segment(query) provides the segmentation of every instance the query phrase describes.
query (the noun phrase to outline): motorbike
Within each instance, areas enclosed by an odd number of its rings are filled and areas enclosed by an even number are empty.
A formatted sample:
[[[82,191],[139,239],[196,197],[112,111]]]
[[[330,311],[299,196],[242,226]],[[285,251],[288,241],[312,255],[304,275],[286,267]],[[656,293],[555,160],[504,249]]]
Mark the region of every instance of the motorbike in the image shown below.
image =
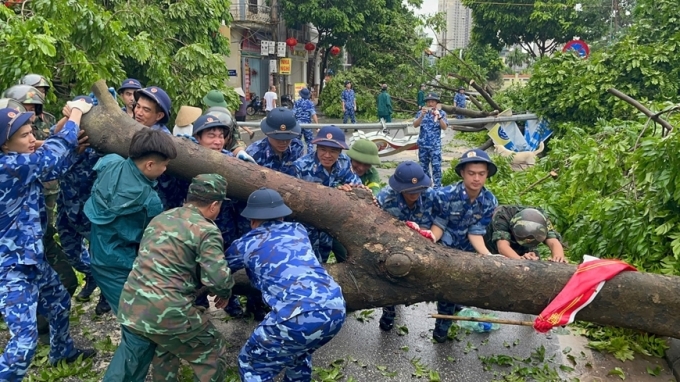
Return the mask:
[[[293,109],[294,103],[293,104],[293,99],[291,95],[282,95],[281,98],[281,105],[279,106],[284,107],[289,109]]]
[[[246,114],[250,116],[252,116],[256,114],[256,113],[265,114],[265,111],[263,107],[263,103],[259,96],[258,96],[253,93],[251,93],[251,99],[247,106],[246,110]]]

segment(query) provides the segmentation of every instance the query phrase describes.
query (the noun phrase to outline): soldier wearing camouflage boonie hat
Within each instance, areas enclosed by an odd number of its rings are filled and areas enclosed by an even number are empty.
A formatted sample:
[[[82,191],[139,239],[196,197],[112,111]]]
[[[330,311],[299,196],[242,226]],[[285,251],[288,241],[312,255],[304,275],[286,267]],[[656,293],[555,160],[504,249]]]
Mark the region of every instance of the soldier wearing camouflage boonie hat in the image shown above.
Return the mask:
[[[561,242],[561,236],[555,230],[546,213],[539,208],[522,206],[502,205],[495,209],[491,222],[487,227],[484,238],[487,248],[492,252],[514,259],[537,259],[537,248],[540,243],[544,243],[550,248],[553,261],[564,262],[563,248]]]
[[[222,201],[229,200],[227,197],[227,182],[225,178],[218,174],[200,174],[193,178],[188,190],[188,194],[207,201]]]

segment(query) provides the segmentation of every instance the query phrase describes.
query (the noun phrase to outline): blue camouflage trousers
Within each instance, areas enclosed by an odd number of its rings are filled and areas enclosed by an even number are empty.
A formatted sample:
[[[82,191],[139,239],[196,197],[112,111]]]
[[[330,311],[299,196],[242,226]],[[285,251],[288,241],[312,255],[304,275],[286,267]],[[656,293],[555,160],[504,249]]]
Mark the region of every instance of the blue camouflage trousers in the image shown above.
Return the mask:
[[[435,188],[441,187],[442,171],[441,165],[442,161],[441,147],[420,147],[419,145],[418,154],[419,162],[425,173],[431,176]],[[432,166],[432,170],[430,173],[430,163]]]
[[[327,262],[331,252],[333,248],[333,238],[328,234],[310,225],[303,224],[307,230],[309,239],[313,250],[319,262],[323,264]]]
[[[312,133],[311,129],[302,129],[302,135],[304,138],[306,149],[306,153],[308,154],[313,152],[313,144],[311,143],[314,138],[314,134]]]
[[[445,315],[454,315],[456,312],[462,310],[463,306],[453,303],[440,301],[441,302],[437,302],[437,308],[438,314]],[[434,330],[444,334],[448,333],[448,329],[452,326],[453,321],[451,320],[436,319],[435,324],[435,328]]]
[[[11,336],[0,359],[0,381],[21,381],[29,367],[38,345],[37,313],[48,318],[50,330],[50,345],[49,360],[53,363],[72,355],[76,350],[69,332],[69,314],[71,306],[70,296],[64,287],[55,271],[44,260],[38,264],[30,265],[18,264],[8,267],[0,268],[0,311],[8,327]]]
[[[284,382],[298,381],[305,382],[312,380],[312,354],[318,349],[331,340],[340,330],[345,320],[345,310],[321,310],[302,313],[276,325],[259,325],[243,347],[238,357],[240,378],[244,382],[261,382],[272,381],[281,371],[285,370]]]
[[[56,225],[62,247],[69,263],[73,268],[87,276],[91,276],[90,265],[90,255],[85,240],[89,235],[89,227],[82,225],[75,224],[70,220],[65,212],[59,211],[56,221]]]
[[[349,119],[350,119],[352,123],[356,123],[355,111],[354,108],[346,107],[345,106],[345,111],[343,115],[343,124],[346,124],[348,120]]]

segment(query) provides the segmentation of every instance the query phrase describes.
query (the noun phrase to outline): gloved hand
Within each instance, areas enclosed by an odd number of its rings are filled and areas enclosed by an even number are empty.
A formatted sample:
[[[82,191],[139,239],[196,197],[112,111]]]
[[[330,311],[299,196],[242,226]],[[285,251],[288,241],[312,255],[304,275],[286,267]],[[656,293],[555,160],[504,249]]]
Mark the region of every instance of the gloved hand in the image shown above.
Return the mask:
[[[83,114],[85,114],[90,111],[93,105],[92,103],[89,103],[85,101],[85,100],[81,98],[76,101],[71,101],[67,102],[67,106],[72,109],[76,109],[80,110]]]
[[[244,161],[254,163],[252,164],[257,164],[253,158],[248,154],[247,154],[245,150],[242,150],[238,152],[239,153],[235,156],[239,159]]]
[[[411,229],[417,232],[422,236],[432,241],[432,242],[436,242],[436,239],[432,231],[430,230],[421,229],[417,223],[410,221],[406,221],[406,225]]]

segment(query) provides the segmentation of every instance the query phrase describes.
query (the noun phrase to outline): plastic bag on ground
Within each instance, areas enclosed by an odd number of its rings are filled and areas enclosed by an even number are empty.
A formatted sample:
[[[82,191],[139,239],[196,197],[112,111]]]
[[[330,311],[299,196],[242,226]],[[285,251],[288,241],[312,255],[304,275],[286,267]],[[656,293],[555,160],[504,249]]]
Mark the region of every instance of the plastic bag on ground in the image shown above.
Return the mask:
[[[475,332],[484,333],[499,329],[499,324],[486,322],[466,321],[458,321],[459,327]],[[483,318],[483,315],[476,311],[470,308],[464,308],[456,315],[462,317],[466,317]]]

